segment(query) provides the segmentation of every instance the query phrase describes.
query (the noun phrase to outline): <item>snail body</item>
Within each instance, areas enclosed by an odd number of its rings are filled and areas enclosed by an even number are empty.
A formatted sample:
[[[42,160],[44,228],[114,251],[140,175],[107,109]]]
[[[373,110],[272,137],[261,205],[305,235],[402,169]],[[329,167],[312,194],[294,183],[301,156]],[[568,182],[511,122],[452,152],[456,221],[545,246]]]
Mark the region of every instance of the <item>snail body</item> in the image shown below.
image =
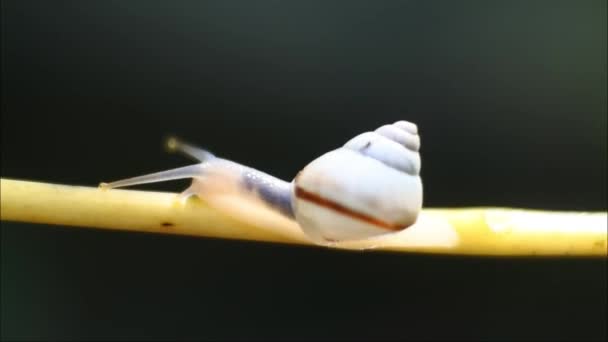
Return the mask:
[[[315,243],[322,244],[363,239],[401,231],[415,223],[422,207],[423,191],[420,173],[421,163],[419,153],[420,142],[416,124],[400,121],[390,125],[385,125],[372,132],[365,132],[348,141],[345,145],[320,156],[304,167],[290,183],[265,173],[229,160],[217,157],[208,151],[174,140],[170,141],[169,146],[198,160],[197,164],[104,184],[112,188],[192,177],[192,185],[179,195],[183,200],[193,195],[204,197],[211,192],[243,196],[260,203],[291,220],[295,220],[304,233]]]

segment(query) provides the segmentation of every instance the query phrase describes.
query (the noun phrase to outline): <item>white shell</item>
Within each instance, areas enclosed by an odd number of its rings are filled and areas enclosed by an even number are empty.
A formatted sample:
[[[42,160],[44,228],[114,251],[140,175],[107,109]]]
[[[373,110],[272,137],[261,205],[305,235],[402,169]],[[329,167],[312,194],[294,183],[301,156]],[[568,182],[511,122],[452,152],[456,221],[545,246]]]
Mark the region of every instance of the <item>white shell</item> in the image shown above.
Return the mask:
[[[408,122],[401,121],[392,125],[382,126],[374,132],[366,132],[352,139],[342,147],[324,154],[307,165],[294,179],[293,206],[295,217],[304,232],[315,241],[323,242],[359,239],[395,232],[406,228],[415,222],[422,207],[423,192],[421,179],[419,175],[421,163],[418,151],[420,144],[416,126]]]

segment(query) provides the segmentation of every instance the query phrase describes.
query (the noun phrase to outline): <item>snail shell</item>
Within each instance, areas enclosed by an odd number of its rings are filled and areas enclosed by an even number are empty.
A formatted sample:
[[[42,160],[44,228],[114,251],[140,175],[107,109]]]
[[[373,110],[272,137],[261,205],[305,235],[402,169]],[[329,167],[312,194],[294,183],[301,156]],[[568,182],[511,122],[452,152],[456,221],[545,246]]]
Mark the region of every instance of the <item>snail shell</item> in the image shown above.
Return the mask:
[[[311,162],[298,173],[293,182],[293,209],[296,220],[304,232],[314,240],[328,242],[335,241],[356,240],[403,230],[414,223],[422,207],[423,192],[420,174],[421,163],[419,153],[420,141],[415,124],[403,121],[390,125],[385,125],[372,132],[363,133],[350,140],[342,147],[324,154]]]

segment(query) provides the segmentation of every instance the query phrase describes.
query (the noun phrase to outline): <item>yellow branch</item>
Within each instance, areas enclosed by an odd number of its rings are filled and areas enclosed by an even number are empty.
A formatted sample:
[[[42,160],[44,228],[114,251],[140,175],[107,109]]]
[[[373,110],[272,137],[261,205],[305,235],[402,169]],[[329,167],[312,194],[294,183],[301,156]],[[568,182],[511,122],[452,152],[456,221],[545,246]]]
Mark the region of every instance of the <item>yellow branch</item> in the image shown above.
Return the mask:
[[[232,198],[217,199],[213,201],[193,199],[184,204],[176,201],[176,193],[127,190],[109,190],[90,187],[61,185],[17,180],[0,179],[0,220],[51,224],[69,226],[221,238],[250,240],[293,244],[312,245],[293,222],[280,220],[247,208],[247,204]],[[336,248],[389,250],[396,251],[451,254],[520,256],[531,255],[560,256],[568,255],[591,256],[607,256],[607,212],[565,212],[486,207],[482,208],[425,209],[416,224],[402,232],[374,239],[340,244]]]

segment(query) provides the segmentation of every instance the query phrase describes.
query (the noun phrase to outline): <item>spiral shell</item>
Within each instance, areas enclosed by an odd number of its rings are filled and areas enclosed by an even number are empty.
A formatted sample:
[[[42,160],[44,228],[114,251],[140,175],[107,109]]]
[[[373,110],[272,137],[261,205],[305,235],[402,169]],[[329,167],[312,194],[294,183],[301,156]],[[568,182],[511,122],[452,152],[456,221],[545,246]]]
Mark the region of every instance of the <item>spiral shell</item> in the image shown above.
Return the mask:
[[[372,132],[365,132],[353,138],[342,147],[329,152],[315,159],[299,172],[294,180],[292,205],[296,219],[305,233],[314,240],[322,242],[361,239],[403,230],[415,222],[422,207],[423,193],[420,175],[421,162],[419,153],[420,143],[417,126],[407,121],[400,121],[390,125],[385,125]]]

